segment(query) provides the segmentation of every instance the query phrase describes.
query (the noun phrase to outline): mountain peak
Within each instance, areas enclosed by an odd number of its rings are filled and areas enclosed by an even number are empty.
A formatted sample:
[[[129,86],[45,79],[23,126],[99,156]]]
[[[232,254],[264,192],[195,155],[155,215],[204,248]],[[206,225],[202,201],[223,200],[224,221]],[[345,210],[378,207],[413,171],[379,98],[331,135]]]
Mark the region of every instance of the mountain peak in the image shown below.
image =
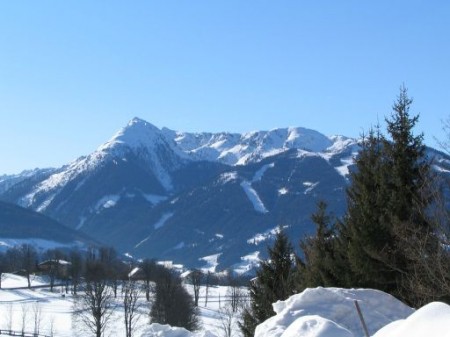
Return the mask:
[[[154,132],[158,132],[161,130],[154,125],[140,118],[136,117],[135,117],[129,121],[127,125],[118,132],[122,132],[122,134],[125,130],[129,130],[132,129],[134,133],[135,131],[133,130],[139,129],[146,130],[146,132],[152,131]]]
[[[129,121],[127,125],[120,130],[108,141],[104,144],[100,146],[99,150],[103,150],[124,146],[135,148],[143,146],[147,146],[152,143],[161,136],[161,130],[152,124],[144,120],[137,117],[135,117]]]

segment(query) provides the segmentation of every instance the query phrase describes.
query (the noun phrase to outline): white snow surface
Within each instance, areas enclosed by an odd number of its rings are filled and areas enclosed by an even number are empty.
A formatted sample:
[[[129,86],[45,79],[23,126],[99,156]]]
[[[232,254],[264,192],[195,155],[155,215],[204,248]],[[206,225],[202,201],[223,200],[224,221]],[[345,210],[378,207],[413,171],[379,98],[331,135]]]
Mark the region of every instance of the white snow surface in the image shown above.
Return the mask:
[[[142,334],[141,337],[187,337],[200,336],[189,331],[183,328],[177,327],[173,327],[168,325],[164,325],[156,323],[152,323]]]
[[[303,184],[306,188],[307,187],[304,192],[304,194],[308,194],[312,192],[312,190],[320,183],[318,182],[313,182],[315,183],[309,182],[303,182]]]
[[[217,253],[219,254],[215,254],[203,257],[198,260],[200,260],[205,262],[205,266],[200,269],[205,273],[210,272],[215,272],[218,265],[218,258],[220,257],[221,253]]]
[[[332,321],[317,315],[307,315],[298,318],[282,333],[281,337],[296,337],[300,336],[305,337],[353,337],[353,334],[351,332]]]
[[[96,212],[102,211],[101,210],[102,208],[106,209],[109,208],[114,207],[120,199],[121,198],[120,195],[114,195],[107,195],[101,198],[96,204],[94,208]]]
[[[225,184],[232,181],[236,180],[238,177],[238,176],[237,172],[226,172],[222,174],[221,174],[218,179],[221,184]]]
[[[20,246],[24,244],[29,244],[36,248],[39,252],[43,252],[50,249],[61,248],[80,248],[84,246],[81,242],[69,243],[65,243],[37,238],[28,238],[24,239],[10,238],[0,238],[0,251],[5,251],[10,248],[17,246]]]
[[[389,295],[375,290],[363,289],[313,288],[293,296],[286,300],[275,303],[274,308],[277,314],[257,327],[255,337],[267,336],[274,337],[362,337],[363,333],[352,301],[358,300],[368,326],[370,334],[374,337],[427,337],[431,336],[450,337],[448,326],[450,319],[450,306],[437,302],[431,303],[415,311]],[[26,316],[24,331],[33,332],[33,310],[37,305],[41,313],[40,332],[49,335],[53,321],[53,334],[62,337],[86,337],[92,335],[83,330],[81,325],[73,322],[73,296],[69,293],[62,297],[61,289],[50,292],[48,288],[36,289],[7,289],[18,287],[25,287],[27,282],[24,277],[11,274],[3,274],[2,285],[0,292],[0,329],[6,329],[10,323],[13,330],[22,331],[22,317]],[[143,294],[139,300],[141,315],[135,331],[135,337],[217,337],[226,335],[223,326],[227,315],[225,309],[229,300],[229,288],[222,286],[201,286],[200,291],[199,312],[202,326],[199,331],[191,332],[181,328],[158,324],[148,324],[148,305]],[[107,326],[106,335],[113,337],[124,336],[122,299],[120,288],[112,316]],[[40,286],[48,284],[48,280],[34,275],[31,280],[32,286]],[[233,316],[232,321],[232,336],[241,337],[237,322],[238,316]],[[189,293],[193,294],[193,286],[185,285]]]
[[[241,257],[241,262],[237,264],[233,265],[232,270],[236,273],[240,275],[247,273],[253,270],[259,266],[260,264],[260,256],[259,258],[260,252],[256,251],[252,253]]]
[[[280,188],[278,191],[278,195],[284,195],[290,192],[289,191],[287,188],[283,187],[284,188]]]
[[[173,212],[169,212],[162,215],[158,222],[154,224],[154,229],[158,229],[164,226],[165,224],[174,214]]]
[[[256,211],[260,213],[268,213],[268,211],[256,191],[252,186],[250,182],[243,180],[240,185],[243,189],[247,196],[249,200],[252,204],[255,210]]]
[[[269,164],[263,165],[255,174],[252,180],[252,184],[254,182],[261,181],[262,177],[263,177],[265,172],[270,168],[273,168],[275,165],[275,163],[271,163]]]
[[[196,160],[218,161],[232,165],[238,165],[247,163],[251,161],[257,161],[293,148],[303,149],[307,151],[318,152],[324,151],[333,145],[333,140],[316,131],[299,127],[291,127],[289,128],[280,128],[267,131],[255,131],[242,134],[228,133],[196,133],[196,134],[172,131],[167,129],[163,130],[167,136],[172,138],[185,153]]]
[[[275,237],[280,231],[280,225],[276,227],[271,229],[269,229],[263,233],[258,233],[254,236],[251,238],[247,240],[247,243],[251,245],[259,245],[259,244]],[[282,226],[282,228],[286,228],[286,226]]]
[[[158,195],[154,194],[148,194],[142,193],[142,196],[149,202],[153,205],[156,205],[161,202],[167,200],[167,196]]]
[[[0,330],[9,330],[9,323],[11,329],[20,332],[23,326],[25,332],[29,334],[34,331],[34,309],[39,308],[41,318],[39,330],[42,335],[49,335],[53,323],[53,335],[61,337],[87,337],[93,335],[83,329],[83,323],[73,321],[74,299],[70,292],[64,296],[60,287],[55,287],[54,292],[50,292],[49,288],[29,289],[9,289],[19,287],[26,287],[27,283],[26,278],[11,274],[3,274],[2,283],[2,289],[0,289]],[[210,286],[208,290],[208,302],[205,301],[206,287],[202,286],[200,290],[199,317],[202,326],[200,330],[193,333],[181,328],[164,325],[148,323],[148,313],[150,309],[143,293],[138,301],[140,316],[137,323],[134,336],[141,337],[165,336],[174,337],[216,337],[223,336],[222,317],[221,311],[229,302],[229,287],[219,286]],[[119,288],[118,297],[114,302],[112,316],[107,325],[105,336],[116,337],[125,337],[123,318],[122,294]],[[31,286],[39,286],[48,285],[48,279],[42,277],[32,276],[31,281]],[[233,336],[241,337],[237,323],[237,315],[233,319]],[[187,291],[192,294],[193,292],[192,286],[186,285]],[[22,322],[23,317],[27,318]]]
[[[407,318],[403,320],[396,321],[380,329],[373,337],[426,337],[431,336],[450,337],[450,331],[449,327],[450,317],[450,306],[444,303],[438,302],[432,302],[419,309]]]
[[[358,301],[368,327],[369,333],[373,334],[382,327],[391,322],[399,319],[403,319],[412,314],[413,310],[392,296],[378,290],[364,289],[325,288],[320,287],[307,289],[300,294],[294,295],[285,301],[279,301],[273,304],[275,315],[256,327],[255,337],[283,337],[300,336],[323,337],[339,336],[352,337],[363,337],[364,333],[356,311],[354,301]],[[302,321],[296,322],[299,318]]]

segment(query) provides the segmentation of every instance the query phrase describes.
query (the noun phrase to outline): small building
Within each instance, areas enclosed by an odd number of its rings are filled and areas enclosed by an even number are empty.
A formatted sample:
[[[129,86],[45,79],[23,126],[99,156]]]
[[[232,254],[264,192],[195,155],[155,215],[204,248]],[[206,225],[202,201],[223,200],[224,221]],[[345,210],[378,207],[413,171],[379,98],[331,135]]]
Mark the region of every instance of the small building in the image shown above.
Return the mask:
[[[59,259],[60,260],[55,260],[51,259],[53,260],[47,260],[42,262],[38,264],[38,270],[43,273],[49,274],[53,273],[59,277],[63,278],[67,278],[69,275],[69,269],[71,265],[71,262]]]

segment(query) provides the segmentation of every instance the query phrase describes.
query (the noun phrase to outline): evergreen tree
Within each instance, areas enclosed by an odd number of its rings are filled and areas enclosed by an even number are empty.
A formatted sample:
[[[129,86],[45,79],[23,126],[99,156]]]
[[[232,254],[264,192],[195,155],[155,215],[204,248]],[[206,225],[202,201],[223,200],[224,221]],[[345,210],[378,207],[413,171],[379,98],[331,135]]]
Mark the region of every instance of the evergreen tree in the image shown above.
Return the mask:
[[[435,196],[430,188],[432,179],[429,162],[425,156],[425,147],[423,143],[423,134],[414,135],[412,130],[418,121],[418,116],[411,117],[409,111],[413,100],[408,97],[406,88],[402,87],[398,98],[393,107],[393,113],[390,119],[386,119],[388,132],[390,139],[384,145],[388,160],[387,165],[390,169],[389,191],[390,191],[388,212],[397,248],[393,250],[391,263],[395,266],[398,272],[397,281],[399,288],[396,295],[413,304],[418,304],[423,300],[418,297],[416,291],[410,287],[410,280],[423,263],[423,258],[442,255],[438,251],[442,249],[436,232],[437,228],[433,224],[436,220],[429,216],[430,205],[436,202],[432,200]],[[421,252],[413,254],[417,245],[421,246]],[[435,264],[434,260],[429,260],[425,264]],[[421,277],[427,278],[431,274],[427,273]]]
[[[402,87],[390,118],[386,120],[389,139],[382,136],[379,130],[370,132],[368,136],[362,140],[362,148],[356,161],[356,169],[351,176],[351,184],[348,190],[348,208],[340,233],[341,239],[345,241],[348,249],[348,258],[353,277],[352,280],[353,286],[372,287],[386,291],[412,303],[411,296],[403,291],[405,281],[416,264],[407,253],[408,249],[407,244],[409,237],[400,237],[420,230],[427,234],[431,228],[426,217],[429,200],[425,193],[424,187],[429,170],[424,154],[423,135],[414,136],[413,129],[418,120],[418,116],[411,117],[409,111],[412,100],[408,98],[406,88]]]
[[[311,236],[306,238],[300,242],[300,246],[303,252],[304,257],[304,261],[298,260],[297,265],[296,289],[301,292],[305,287],[327,286],[345,286],[342,271],[342,263],[337,263],[340,261],[339,252],[337,248],[338,243],[336,235],[336,226],[331,224],[331,218],[327,211],[327,205],[324,201],[320,201],[317,206],[317,211],[311,216],[312,220],[316,225],[316,232],[315,236]]]
[[[377,131],[371,130],[368,136],[363,138],[359,155],[355,160],[356,169],[351,175],[351,184],[347,191],[348,206],[341,235],[343,239],[347,236],[348,259],[353,275],[352,280],[353,286],[360,286],[376,288],[391,291],[396,287],[396,281],[394,275],[394,268],[390,266],[389,259],[395,244],[387,210],[389,201],[387,161],[383,146],[384,140],[378,128]]]
[[[273,247],[269,247],[268,251],[269,257],[267,261],[262,261],[256,277],[252,282],[250,286],[250,298],[251,302],[250,307],[244,310],[242,321],[240,324],[241,330],[245,337],[253,336],[256,326],[275,314],[271,304],[279,300],[284,300],[293,294],[293,284],[292,280],[293,268],[293,248],[284,232],[278,231]]]
[[[390,170],[390,184],[389,189],[391,193],[389,199],[390,207],[389,211],[393,220],[399,222],[408,222],[413,226],[418,226],[426,230],[430,227],[430,223],[425,218],[424,208],[428,206],[430,202],[424,187],[427,186],[426,181],[430,178],[429,173],[429,164],[425,156],[425,147],[423,143],[423,134],[415,136],[412,131],[418,120],[418,116],[410,117],[409,110],[413,100],[407,97],[407,88],[402,87],[397,101],[393,107],[393,113],[390,119],[386,120],[388,133],[391,139],[384,144],[388,160],[387,164]]]

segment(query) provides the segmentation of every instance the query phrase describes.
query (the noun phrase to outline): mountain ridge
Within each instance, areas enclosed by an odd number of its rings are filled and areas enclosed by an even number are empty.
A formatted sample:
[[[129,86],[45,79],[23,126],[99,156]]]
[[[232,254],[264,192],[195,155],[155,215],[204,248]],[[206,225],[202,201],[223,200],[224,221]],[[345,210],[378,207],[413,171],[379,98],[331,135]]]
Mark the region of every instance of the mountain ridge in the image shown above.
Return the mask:
[[[264,243],[270,240],[277,226],[283,226],[294,243],[315,230],[310,218],[319,200],[325,200],[336,217],[344,213],[346,200],[345,193],[349,174],[358,151],[358,141],[344,136],[327,137],[316,131],[303,128],[289,128],[243,133],[185,133],[157,127],[141,119],[135,118],[92,153],[53,171],[25,178],[0,193],[0,199],[37,210],[75,230],[80,231],[132,255],[170,260],[201,268],[231,268],[247,270],[254,266],[257,257],[265,255]],[[449,168],[448,159],[438,167]]]

